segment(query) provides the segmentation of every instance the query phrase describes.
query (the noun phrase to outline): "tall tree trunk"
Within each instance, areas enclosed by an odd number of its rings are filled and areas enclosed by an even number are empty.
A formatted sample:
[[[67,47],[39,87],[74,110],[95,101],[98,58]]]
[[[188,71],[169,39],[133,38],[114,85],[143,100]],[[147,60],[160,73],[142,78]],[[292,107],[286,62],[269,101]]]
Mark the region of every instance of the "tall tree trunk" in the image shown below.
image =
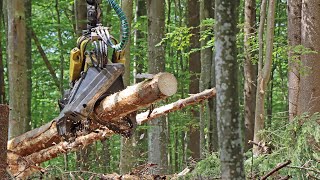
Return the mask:
[[[9,101],[10,107],[9,120],[9,137],[11,138],[19,135],[29,130],[30,130],[31,114],[31,90],[30,86],[31,82],[31,77],[30,75],[31,71],[30,67],[31,61],[31,48],[30,50],[31,44],[30,33],[29,33],[31,22],[30,12],[31,8],[31,1],[27,0],[22,3],[17,0],[7,1],[8,21],[8,47],[7,51],[8,55],[9,81]]]
[[[145,57],[145,48],[142,41],[143,41],[147,38],[146,37],[142,31],[137,28],[134,33],[134,45],[136,49],[136,51],[134,57],[134,74],[135,76],[140,73],[143,73],[144,66],[143,59],[144,55]],[[136,23],[143,20],[141,17],[147,15],[146,2],[145,0],[136,0],[136,4],[135,23]],[[142,79],[139,79],[135,78],[134,80],[134,84],[138,83],[142,81]],[[144,24],[142,21],[141,24]]]
[[[7,150],[8,132],[9,114],[9,109],[7,105],[1,105],[0,103],[0,153],[0,175],[1,179],[7,180],[9,178],[8,174],[6,170],[7,166]],[[0,4],[1,6],[1,2]]]
[[[76,30],[77,36],[81,36],[83,31],[87,29],[87,2],[82,0],[74,0],[75,18]],[[76,163],[77,167],[81,169],[82,170],[88,170],[90,167],[90,155],[93,148],[92,145],[89,145],[76,152],[76,159],[77,159]],[[60,35],[58,35],[59,41],[60,51],[60,63],[62,62],[61,59],[63,59],[62,52],[61,47],[62,49],[62,40]],[[59,26],[61,23],[60,24],[59,8],[59,4],[57,4],[57,9],[56,9],[58,17],[57,17]],[[62,64],[60,64],[60,72],[63,73],[62,68]],[[60,84],[60,90],[61,88],[63,83],[61,81]],[[99,159],[101,160],[105,158],[107,157],[103,157]],[[59,29],[58,27],[58,32],[61,31],[60,27]],[[105,154],[105,151],[101,153]],[[61,77],[60,80],[62,80]]]
[[[130,84],[130,50],[130,46],[131,38],[129,38],[128,42],[125,48],[125,60],[126,58],[125,65],[125,72],[123,77],[125,86],[131,85]],[[127,18],[129,28],[130,26],[130,30],[131,32],[131,27],[133,16],[133,0],[122,0],[122,4],[121,4],[123,11]]]
[[[165,28],[165,0],[156,0],[158,1],[151,0],[147,0],[148,29],[148,69],[149,73],[153,74],[165,71],[165,50],[163,45],[155,46],[164,38]],[[168,137],[165,117],[160,117],[149,124],[151,127],[148,133],[148,159],[149,163],[157,164],[156,168],[150,169],[151,173],[156,174],[165,174],[168,169],[168,162],[167,155],[168,151],[167,144],[168,146],[167,137]]]
[[[320,93],[320,80],[319,82],[320,73],[319,69],[320,69],[320,53],[320,21],[319,0],[302,0],[302,11],[301,36],[301,44],[305,47],[317,52],[318,53],[314,53],[306,54],[301,56],[302,67],[309,69],[307,75],[300,77],[299,94],[299,99],[298,114],[301,114],[305,112],[312,114],[320,111],[320,105],[319,101]]]
[[[188,0],[187,3],[188,9],[187,13],[188,23],[188,27],[194,27],[191,31],[192,36],[190,40],[190,49],[200,48],[199,36],[200,37],[199,27],[200,23],[200,15],[199,13],[200,5],[199,1],[192,0]],[[200,134],[199,121],[200,117],[199,116],[199,112],[198,108],[194,107],[191,112],[196,125],[192,124],[190,128],[189,148],[191,152],[191,157],[194,159],[200,159]],[[190,75],[189,94],[195,94],[199,92],[199,75],[201,71],[201,63],[200,61],[201,55],[199,51],[195,51],[189,55],[189,69]]]
[[[5,76],[4,71],[3,54],[3,49],[2,42],[3,36],[2,32],[3,34],[2,28],[3,30],[3,13],[2,8],[3,4],[1,0],[0,5],[0,104],[5,104],[5,91],[4,74]]]
[[[217,134],[217,129],[215,125],[215,128],[211,128],[210,124],[216,124],[216,118],[210,115],[214,113],[213,108],[210,108],[209,103],[203,103],[200,113],[200,143],[201,159],[204,158],[205,152],[207,152],[206,148],[205,135],[205,128],[207,123],[209,126],[209,133],[208,144],[215,142],[214,148],[216,149],[218,143],[217,140],[217,136],[213,140],[210,135],[213,133]],[[211,82],[212,76],[215,76],[214,72],[212,72],[212,64],[214,64],[213,51],[211,46],[202,50],[201,51],[201,64],[200,85],[199,90],[203,91],[210,88],[214,86],[213,82]],[[215,0],[204,0],[200,2],[200,22],[208,18],[214,18],[214,6]],[[205,47],[207,43],[212,37],[210,36],[201,41],[201,48]],[[201,33],[209,29],[209,27],[201,27]],[[207,101],[215,101],[215,99],[210,99]]]
[[[216,22],[215,31],[216,39],[215,43],[216,53],[216,67],[215,65],[216,73],[217,105],[217,114],[219,137],[221,168],[221,179],[245,179],[243,160],[242,136],[241,129],[241,123],[239,111],[237,73],[238,73],[236,41],[238,12],[239,1],[229,0],[216,0],[215,9],[216,13],[215,16]]]
[[[301,59],[299,54],[295,54],[293,50],[293,48],[299,45],[301,45],[301,14],[302,0],[288,0],[288,33],[289,47],[290,47],[288,55],[289,57],[289,65],[288,69],[289,69],[288,75],[289,107],[289,121],[292,121],[297,114],[298,108],[299,86],[300,79],[299,66]]]
[[[262,138],[258,135],[259,131],[263,130],[264,129],[265,117],[265,109],[264,105],[266,93],[267,88],[270,77],[272,65],[272,56],[273,48],[274,36],[275,8],[275,0],[270,0],[269,4],[268,13],[267,29],[266,40],[266,59],[261,70],[259,68],[258,77],[257,91],[256,98],[256,109],[255,116],[254,137],[254,142],[260,142]],[[253,147],[254,153],[255,154],[259,154],[257,145]],[[259,63],[262,63],[260,60],[259,61]],[[259,25],[262,26],[262,24]],[[261,65],[258,66],[262,66],[262,64]]]
[[[87,5],[86,1],[82,0],[74,0],[74,5],[76,28],[75,27],[77,35],[77,36],[81,36],[82,35],[82,31],[86,29],[87,27]]]
[[[58,40],[59,48],[58,46],[59,51],[60,61],[60,91],[62,96],[64,92],[63,81],[64,83],[64,69],[65,67],[63,51],[63,47],[62,32],[61,27],[62,27],[61,23],[60,8],[59,4],[59,0],[55,0],[55,8],[57,16],[57,30]]]
[[[138,165],[139,153],[139,149],[138,145],[139,141],[139,137],[140,132],[136,131],[135,131],[133,135],[129,138],[126,138],[122,137],[121,140],[120,164],[120,174],[125,174],[130,172],[134,167]],[[133,17],[133,0],[123,0],[122,3],[123,10],[127,17],[130,28]],[[127,47],[126,45],[125,53],[126,63],[125,68],[126,66],[126,71],[124,77],[125,84],[128,85],[130,84],[130,42],[129,40]],[[139,0],[140,1],[136,1],[136,9],[135,20],[137,20],[138,16],[138,15],[141,11],[138,6],[144,5],[144,10],[145,8],[145,1]],[[136,41],[141,39],[141,37],[140,33],[136,32],[135,33],[135,42],[133,42],[137,45]],[[136,58],[136,61],[140,61],[137,63],[141,63],[141,59]]]
[[[255,35],[256,29],[255,31],[256,11],[256,5],[255,0],[245,0],[245,17],[244,34],[245,32],[244,39],[245,56],[244,67],[244,106],[245,136],[245,150],[247,150],[251,147],[248,143],[249,140],[253,141],[254,131],[254,123],[256,96],[256,88],[257,70],[257,66],[253,63],[254,59],[253,47],[252,47]]]

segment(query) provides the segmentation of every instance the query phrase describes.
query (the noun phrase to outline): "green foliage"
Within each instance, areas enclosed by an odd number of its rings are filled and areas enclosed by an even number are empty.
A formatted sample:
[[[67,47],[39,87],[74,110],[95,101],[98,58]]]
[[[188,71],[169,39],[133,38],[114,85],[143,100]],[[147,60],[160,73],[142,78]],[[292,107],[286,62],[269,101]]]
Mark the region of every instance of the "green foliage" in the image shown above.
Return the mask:
[[[320,170],[320,162],[319,164],[320,156],[319,150],[320,144],[320,126],[319,124],[320,114],[317,113],[312,116],[305,114],[296,118],[291,124],[284,123],[278,128],[265,130],[261,134],[265,142],[269,142],[272,147],[272,153],[256,157],[253,157],[253,163],[252,165],[251,152],[247,153],[248,158],[245,164],[246,166],[247,174],[251,174],[251,168],[254,174],[260,176],[260,177],[274,168],[277,164],[282,163],[290,159],[292,162],[289,166],[280,170],[280,175],[291,175],[295,179],[306,179],[307,175],[308,174],[318,178],[320,177],[320,175],[312,171],[313,170]],[[310,170],[302,169],[304,168],[309,168]]]
[[[200,178],[208,179],[207,178],[211,179],[215,178],[219,178],[220,176],[221,171],[220,170],[220,161],[219,157],[217,153],[212,153],[214,154],[209,155],[206,159],[202,160],[196,164],[195,168],[189,176],[187,176],[191,179]]]

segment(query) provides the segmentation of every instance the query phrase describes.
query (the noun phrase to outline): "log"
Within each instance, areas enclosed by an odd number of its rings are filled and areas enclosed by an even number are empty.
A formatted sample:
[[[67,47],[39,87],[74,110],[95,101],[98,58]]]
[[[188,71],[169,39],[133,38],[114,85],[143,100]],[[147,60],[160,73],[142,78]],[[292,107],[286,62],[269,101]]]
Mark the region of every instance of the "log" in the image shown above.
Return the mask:
[[[177,82],[175,78],[172,74],[166,73],[161,73],[158,75],[154,76],[150,83],[141,83],[135,86],[132,86],[118,93],[114,94],[103,100],[97,108],[95,108],[95,116],[99,121],[103,121],[101,124],[107,123],[109,121],[114,121],[112,120],[118,121],[119,117],[123,117],[129,113],[133,112],[142,107],[146,107],[153,103],[166,97],[171,96],[176,93],[177,89]]]
[[[79,148],[83,147],[96,141],[104,139],[116,133],[106,128],[104,129],[99,129],[87,135],[76,138],[75,141],[69,144],[66,142],[61,142],[54,146],[47,148],[24,157],[24,161],[28,163],[28,167],[32,168],[32,167],[36,168],[35,165],[46,161],[56,157],[61,154],[68,152],[75,151]],[[150,121],[155,118],[160,116],[183,108],[189,105],[197,104],[199,102],[215,96],[217,91],[213,87],[213,89],[206,90],[200,93],[192,95],[186,99],[182,99],[170,104],[162,106],[153,110],[151,114],[149,111],[144,112],[137,115],[137,120],[138,124],[146,123],[146,122]],[[14,165],[9,165],[12,169],[12,174],[20,174],[15,170],[20,169],[25,169],[23,168],[14,168]],[[9,159],[9,164],[10,164],[16,161]]]
[[[103,99],[93,112],[97,113],[95,115],[100,121],[105,123],[110,120],[119,119],[124,116],[141,108],[146,107],[150,104],[165,98],[174,94],[177,90],[177,81],[173,75],[169,73],[159,73],[151,80],[147,80],[135,85],[129,87],[122,91],[109,96]],[[10,140],[8,143],[7,149],[13,152],[18,155],[22,156],[26,156],[50,147],[61,142],[61,138],[59,136],[56,128],[56,124],[55,120],[54,120],[38,128],[28,132]]]

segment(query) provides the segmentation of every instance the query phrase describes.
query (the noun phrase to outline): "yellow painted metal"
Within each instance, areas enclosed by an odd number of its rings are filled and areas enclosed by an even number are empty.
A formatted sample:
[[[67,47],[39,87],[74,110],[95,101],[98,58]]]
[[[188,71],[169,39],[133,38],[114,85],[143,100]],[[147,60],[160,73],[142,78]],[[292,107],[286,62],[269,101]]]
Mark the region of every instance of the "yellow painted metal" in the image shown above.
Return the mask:
[[[70,58],[69,75],[70,81],[73,81],[79,78],[80,76],[82,65],[83,59],[81,57],[81,53],[79,48],[75,48],[71,50],[70,54]]]
[[[114,53],[113,62],[116,63],[120,63],[125,64],[126,61],[125,56],[125,51],[117,51],[115,52]]]
[[[74,81],[80,78],[80,76],[82,69],[85,57],[84,56],[85,49],[89,40],[90,39],[86,39],[82,38],[81,42],[78,42],[80,41],[80,37],[77,42],[80,43],[80,49],[77,47],[71,50],[70,57],[69,76],[70,82]]]

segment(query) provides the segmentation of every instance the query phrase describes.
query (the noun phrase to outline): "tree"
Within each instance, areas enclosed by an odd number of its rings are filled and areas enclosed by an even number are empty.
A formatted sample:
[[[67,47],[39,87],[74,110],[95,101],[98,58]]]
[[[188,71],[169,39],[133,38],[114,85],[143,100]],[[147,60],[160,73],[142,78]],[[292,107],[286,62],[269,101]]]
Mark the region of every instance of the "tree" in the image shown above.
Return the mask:
[[[257,67],[254,63],[254,54],[252,44],[253,46],[255,34],[256,6],[255,0],[245,0],[245,11],[244,40],[245,57],[244,66],[244,110],[245,132],[245,146],[247,150],[249,148],[248,143],[249,140],[253,140],[254,132],[254,119],[255,113],[254,108],[255,110],[256,87],[257,71]]]
[[[158,1],[151,0],[147,0],[148,31],[148,70],[150,74],[154,74],[160,72],[165,72],[165,50],[163,45],[157,46],[158,43],[164,38],[165,28],[165,0],[156,0]],[[148,161],[153,164],[157,164],[156,168],[151,169],[151,173],[156,174],[162,174],[166,173],[168,165],[167,152],[167,140],[168,135],[165,117],[161,117],[148,124],[151,126],[148,132]]]
[[[76,28],[76,32],[78,36],[81,36],[83,30],[87,29],[87,5],[86,1],[80,0],[74,0],[74,10],[75,16]]]
[[[130,49],[130,39],[132,38],[129,38],[128,43],[125,49],[125,59],[126,57],[125,68],[126,68],[124,76],[124,82],[125,86],[131,85],[130,84]],[[125,14],[127,18],[128,24],[131,31],[131,27],[133,16],[133,0],[122,0],[122,7],[123,11]]]
[[[199,31],[200,19],[199,8],[200,10],[200,5],[199,1],[189,0],[187,2],[188,12],[187,10],[188,20],[188,27],[192,28],[190,33],[192,34],[190,41],[190,50],[200,48],[200,44],[199,39],[200,35]],[[190,128],[189,141],[188,147],[191,151],[191,157],[194,159],[200,159],[200,144],[199,140],[200,140],[199,117],[199,111],[195,107],[191,112],[195,123],[192,124]],[[199,75],[201,71],[200,53],[201,52],[198,51],[190,53],[189,58],[189,69],[190,75],[189,94],[195,94],[199,92]]]
[[[302,46],[318,53],[309,53],[301,56],[302,68],[307,69],[307,74],[300,76],[298,114],[303,114],[301,113],[307,112],[312,114],[320,111],[320,105],[319,101],[320,93],[320,80],[319,82],[320,72],[319,70],[320,66],[320,53],[320,36],[318,32],[320,31],[320,22],[319,2],[316,0],[302,0],[302,9],[301,38],[301,42]]]
[[[299,69],[300,59],[300,55],[294,53],[294,50],[293,50],[296,46],[301,45],[301,12],[302,0],[288,0],[288,28],[289,52],[289,65],[288,82],[289,90],[288,88],[289,94],[289,120],[292,121],[293,119],[297,114],[298,106],[299,88],[300,74]]]
[[[64,70],[65,66],[64,59],[63,43],[62,34],[62,30],[60,8],[59,0],[55,0],[55,9],[57,17],[57,31],[58,45],[59,45],[58,47],[60,55],[59,54],[60,60],[60,91],[62,96],[63,96],[64,90]]]
[[[215,17],[216,21],[215,32],[216,39],[215,43],[216,53],[215,57],[216,61],[216,67],[215,65],[216,75],[217,105],[217,115],[221,165],[222,179],[245,179],[243,160],[242,136],[241,129],[241,123],[239,111],[237,74],[238,70],[237,60],[236,39],[237,29],[238,9],[239,1],[229,0],[216,0],[215,8]]]
[[[207,123],[209,131],[208,135],[209,137],[208,139],[209,149],[208,147],[209,152],[216,151],[218,150],[218,139],[215,114],[215,107],[213,106],[215,103],[215,99],[209,99],[207,105],[203,105],[200,112],[200,144],[201,158],[204,158],[204,153],[206,149],[205,134],[205,127]],[[213,77],[215,77],[213,52],[212,47],[208,47],[201,50],[201,72],[200,77],[199,88],[201,92],[205,90],[215,86],[215,82]],[[215,4],[214,0],[204,0],[200,2],[200,22],[209,18],[214,18],[214,4]],[[207,43],[211,40],[212,36],[208,36],[207,38],[201,41],[201,46],[202,48],[206,47]],[[210,30],[211,27],[201,26],[201,33],[206,34],[203,32]],[[205,118],[205,113],[207,115]]]
[[[260,58],[259,61],[259,65],[257,89],[256,102],[255,116],[254,135],[254,142],[261,142],[261,138],[258,132],[264,129],[265,117],[265,110],[264,105],[266,92],[270,78],[272,65],[272,61],[273,57],[272,57],[274,37],[274,31],[275,25],[274,27],[275,17],[275,0],[270,0],[268,10],[267,32],[266,37],[266,58],[264,63]],[[258,155],[258,147],[254,145],[254,153]],[[259,31],[260,35],[261,35],[263,31]],[[261,27],[264,24],[260,24]],[[263,30],[262,28],[259,30]],[[258,51],[262,51],[261,49]],[[258,40],[261,41],[261,39]]]
[[[9,109],[7,105],[1,105],[0,103],[0,151],[1,149],[0,158],[0,177],[3,179],[9,179],[9,177],[6,170],[7,164],[7,150],[8,132],[9,114]]]
[[[31,54],[31,41],[30,37],[31,17],[31,1],[27,0],[22,3],[17,0],[13,0],[11,1],[7,1],[8,25],[8,46],[7,50],[8,56],[9,80],[9,103],[10,107],[9,122],[9,138],[17,136],[29,130],[30,129],[31,115]]]
[[[129,138],[122,137],[121,140],[120,161],[120,173],[122,174],[129,173],[134,166],[135,164],[136,158],[139,156],[135,153],[137,152],[135,147],[136,145],[136,140],[135,135],[131,135],[133,136]],[[130,84],[130,73],[131,75],[130,66],[130,37],[127,45],[125,49],[125,60],[126,58],[125,67],[124,82],[125,86],[131,85]],[[122,0],[122,8],[127,18],[130,29],[131,29],[132,25],[131,27],[133,16],[133,0]]]

